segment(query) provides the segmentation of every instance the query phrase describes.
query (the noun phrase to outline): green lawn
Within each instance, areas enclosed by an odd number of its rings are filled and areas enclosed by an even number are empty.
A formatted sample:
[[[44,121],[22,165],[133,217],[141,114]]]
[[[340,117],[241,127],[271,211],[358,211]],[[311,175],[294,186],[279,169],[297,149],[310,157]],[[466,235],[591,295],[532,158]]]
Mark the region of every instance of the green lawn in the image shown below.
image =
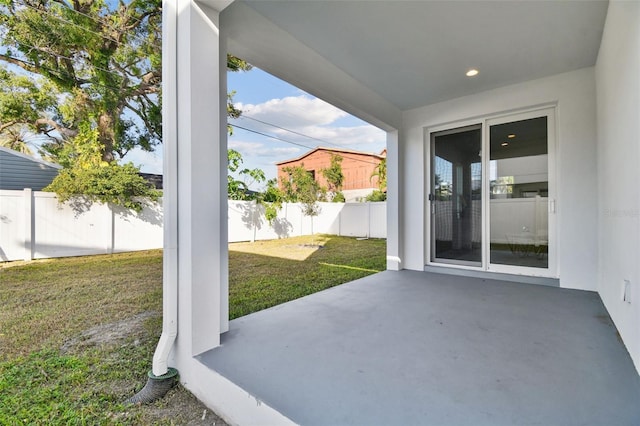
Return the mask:
[[[180,386],[164,400],[146,407],[125,407],[120,403],[143,386],[161,328],[162,253],[156,250],[123,254],[37,261],[24,264],[0,264],[0,424],[183,424],[198,422],[204,409]],[[265,242],[230,245],[230,310],[232,318],[250,313],[382,270],[385,263],[385,241],[316,236]]]
[[[234,318],[310,294],[343,283],[357,279],[385,269],[386,255],[386,240],[377,239],[359,240],[352,238],[328,236],[302,237],[262,242],[230,244],[229,275],[230,317]]]

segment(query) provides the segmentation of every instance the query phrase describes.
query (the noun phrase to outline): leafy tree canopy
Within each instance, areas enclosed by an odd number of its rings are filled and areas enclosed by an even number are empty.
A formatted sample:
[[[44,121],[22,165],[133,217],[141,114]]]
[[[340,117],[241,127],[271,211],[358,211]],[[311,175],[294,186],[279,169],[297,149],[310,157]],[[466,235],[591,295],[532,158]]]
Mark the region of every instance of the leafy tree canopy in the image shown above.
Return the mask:
[[[76,191],[123,205],[128,197],[147,196],[150,189],[137,179],[135,185],[105,186],[100,182],[110,175],[122,183],[124,175],[133,179],[133,166],[120,166],[117,162],[135,147],[151,152],[161,140],[161,0],[130,0],[114,2],[105,0],[82,0],[69,2],[58,0],[0,0],[0,63],[11,64],[12,68],[0,66],[0,144],[30,154],[28,139],[38,135],[40,153],[45,159],[62,164],[65,170],[49,189],[57,192],[61,199],[66,199]],[[237,57],[227,56],[227,66],[230,71],[248,71],[252,66]],[[242,112],[234,107],[231,93],[228,98],[227,112],[230,117],[238,117]],[[120,188],[127,197],[116,197],[113,188]],[[259,173],[247,170],[247,174],[259,179]],[[74,183],[74,179],[87,180]]]
[[[21,68],[32,83],[19,86],[22,96],[26,101],[24,108],[4,111],[0,114],[0,125],[20,125],[48,139],[41,147],[47,157],[55,161],[65,143],[77,136],[81,126],[96,128],[101,159],[109,164],[122,157],[134,147],[150,150],[161,141],[160,80],[161,76],[161,0],[135,0],[127,3],[90,0],[69,2],[50,0],[0,0],[0,32],[3,36],[3,45],[0,51],[0,60]],[[9,84],[22,78],[14,73],[0,82],[3,86],[2,92],[7,94]]]
[[[242,156],[237,150],[228,149],[228,198],[235,200],[250,200],[257,199],[261,194],[248,189],[254,183],[261,183],[265,181],[266,177],[263,170],[256,168],[255,169],[241,168],[243,161]],[[232,173],[237,173],[241,179],[235,179]]]
[[[321,170],[321,171],[327,182],[328,186],[328,190],[331,194],[331,202],[344,202],[345,200],[344,194],[341,191],[344,180],[344,175],[341,164],[343,160],[342,156],[333,154],[331,158],[329,167]]]
[[[45,190],[55,192],[60,203],[70,201],[74,210],[83,211],[84,205],[94,202],[99,202],[121,206],[139,212],[144,208],[146,200],[156,201],[161,197],[161,192],[152,188],[148,182],[139,175],[137,167],[130,163],[123,165],[104,163],[96,167],[76,167],[62,169],[56,178]]]
[[[370,179],[377,178],[377,182],[378,186],[380,192],[386,192],[387,182],[386,158],[383,158],[379,164],[375,168],[370,178]]]
[[[303,214],[307,216],[317,216],[320,211],[319,201],[324,201],[326,198],[326,189],[320,186],[311,174],[306,170],[303,164],[300,166],[283,168],[283,171],[287,173],[288,177],[281,179],[282,189],[284,196],[284,200],[290,202],[297,202],[303,204]]]

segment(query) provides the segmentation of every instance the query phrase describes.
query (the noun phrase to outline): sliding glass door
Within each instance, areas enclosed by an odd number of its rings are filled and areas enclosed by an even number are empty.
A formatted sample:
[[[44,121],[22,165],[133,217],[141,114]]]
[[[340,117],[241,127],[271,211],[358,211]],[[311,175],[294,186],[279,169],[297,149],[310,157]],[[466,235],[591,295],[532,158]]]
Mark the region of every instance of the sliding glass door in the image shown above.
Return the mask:
[[[429,213],[430,247],[429,263],[451,265],[500,272],[546,276],[553,276],[555,269],[555,221],[554,128],[554,109],[544,109],[521,114],[515,114],[494,119],[487,119],[476,125],[430,133]]]
[[[476,266],[482,266],[482,215],[481,190],[482,182],[481,151],[482,137],[481,126],[479,125],[432,134],[432,185],[430,199],[432,218],[432,260],[437,262]]]
[[[552,127],[553,115],[551,110],[506,117],[496,120],[491,120],[487,122],[489,157],[488,178],[489,182],[488,193],[489,238],[488,264],[490,270],[524,273],[535,275],[549,275],[552,250],[550,250],[550,219],[555,212],[555,199],[553,195],[552,176],[553,134]]]

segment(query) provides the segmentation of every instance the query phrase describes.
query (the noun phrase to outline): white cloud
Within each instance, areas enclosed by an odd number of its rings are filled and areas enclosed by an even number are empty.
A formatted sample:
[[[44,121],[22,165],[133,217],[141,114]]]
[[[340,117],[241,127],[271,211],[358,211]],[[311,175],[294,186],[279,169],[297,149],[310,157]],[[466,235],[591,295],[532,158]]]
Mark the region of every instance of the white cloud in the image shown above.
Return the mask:
[[[347,113],[319,99],[304,95],[294,97],[288,97],[280,99],[273,99],[257,105],[239,103],[235,105],[244,112],[242,117],[233,123],[246,128],[269,135],[273,135],[286,141],[303,144],[310,147],[320,146],[341,147],[371,152],[380,152],[387,142],[385,132],[373,126],[365,124],[354,119],[357,124],[351,127],[343,125],[339,126],[332,124],[341,119],[350,117]]]
[[[339,147],[377,153],[385,147],[386,136],[384,131],[351,117],[345,112],[319,99],[304,95],[274,99],[258,104],[236,104],[243,112],[244,117],[233,121],[234,124],[295,143],[291,144],[251,133],[247,133],[237,129],[228,141],[228,146],[242,153],[245,167],[252,168],[257,167],[263,169],[269,177],[274,177],[276,169],[273,163],[297,157],[317,146]],[[125,161],[131,161],[137,165],[142,165],[142,171],[150,173],[162,173],[162,146],[154,153],[146,153],[136,148],[125,157]],[[261,123],[246,117],[251,117],[269,124]],[[270,124],[296,132],[295,133],[275,127]],[[308,149],[295,144],[299,144],[309,147]]]
[[[296,97],[287,97],[280,99],[273,99],[263,103],[255,105],[239,103],[235,105],[247,115],[260,120],[275,124],[279,126],[293,129],[297,129],[309,126],[315,126],[331,124],[338,119],[347,116],[347,113],[319,99],[305,95],[301,95]]]
[[[373,149],[372,145],[379,146],[384,146],[386,142],[386,136],[384,132],[374,126],[364,125],[365,126],[345,127],[309,127],[304,129],[304,133],[315,138],[331,142],[332,144],[366,151]]]
[[[271,147],[259,142],[254,142],[230,140],[228,144],[229,148],[236,150],[245,156],[275,157],[279,162],[282,158],[293,157],[298,155],[302,149],[294,146],[290,147]]]

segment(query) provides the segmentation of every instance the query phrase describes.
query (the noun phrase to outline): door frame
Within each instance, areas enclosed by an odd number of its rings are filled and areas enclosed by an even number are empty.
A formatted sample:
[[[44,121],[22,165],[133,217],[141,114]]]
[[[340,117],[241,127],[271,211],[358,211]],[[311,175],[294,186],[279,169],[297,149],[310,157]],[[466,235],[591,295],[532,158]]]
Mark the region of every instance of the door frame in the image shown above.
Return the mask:
[[[484,224],[483,220],[484,210],[482,206],[481,219],[481,253],[480,266],[473,265],[474,262],[452,259],[440,258],[436,258],[436,252],[435,247],[436,241],[433,237],[435,234],[435,222],[433,219],[433,210],[435,206],[427,196],[427,209],[428,209],[430,236],[428,244],[429,248],[428,258],[432,264],[454,265],[476,270],[481,269],[484,264]],[[434,167],[435,156],[431,154],[435,151],[435,138],[438,136],[443,136],[476,130],[480,130],[480,151],[483,151],[484,133],[483,123],[477,122],[474,124],[469,124],[458,127],[448,128],[444,130],[431,131],[429,135],[430,145],[428,159],[429,170],[427,178],[429,194],[435,193],[434,183],[431,178]],[[483,176],[484,176],[484,167],[482,157],[481,164]]]
[[[426,191],[424,195],[425,229],[424,242],[426,266],[436,266],[477,271],[554,278],[559,278],[558,255],[558,184],[557,161],[557,113],[556,102],[534,107],[495,114],[489,114],[473,119],[460,120],[424,128],[425,160],[425,172],[424,179]],[[548,269],[540,268],[495,264],[490,264],[489,252],[490,242],[490,199],[489,195],[490,185],[489,169],[490,165],[490,140],[489,133],[491,125],[513,122],[543,116],[547,116],[548,188],[549,217],[548,224]],[[433,232],[435,225],[432,214],[432,205],[428,196],[433,189],[432,175],[433,171],[433,134],[449,131],[464,131],[465,128],[470,129],[477,125],[481,125],[482,143],[481,163],[482,167],[482,260],[480,267],[435,259]]]

